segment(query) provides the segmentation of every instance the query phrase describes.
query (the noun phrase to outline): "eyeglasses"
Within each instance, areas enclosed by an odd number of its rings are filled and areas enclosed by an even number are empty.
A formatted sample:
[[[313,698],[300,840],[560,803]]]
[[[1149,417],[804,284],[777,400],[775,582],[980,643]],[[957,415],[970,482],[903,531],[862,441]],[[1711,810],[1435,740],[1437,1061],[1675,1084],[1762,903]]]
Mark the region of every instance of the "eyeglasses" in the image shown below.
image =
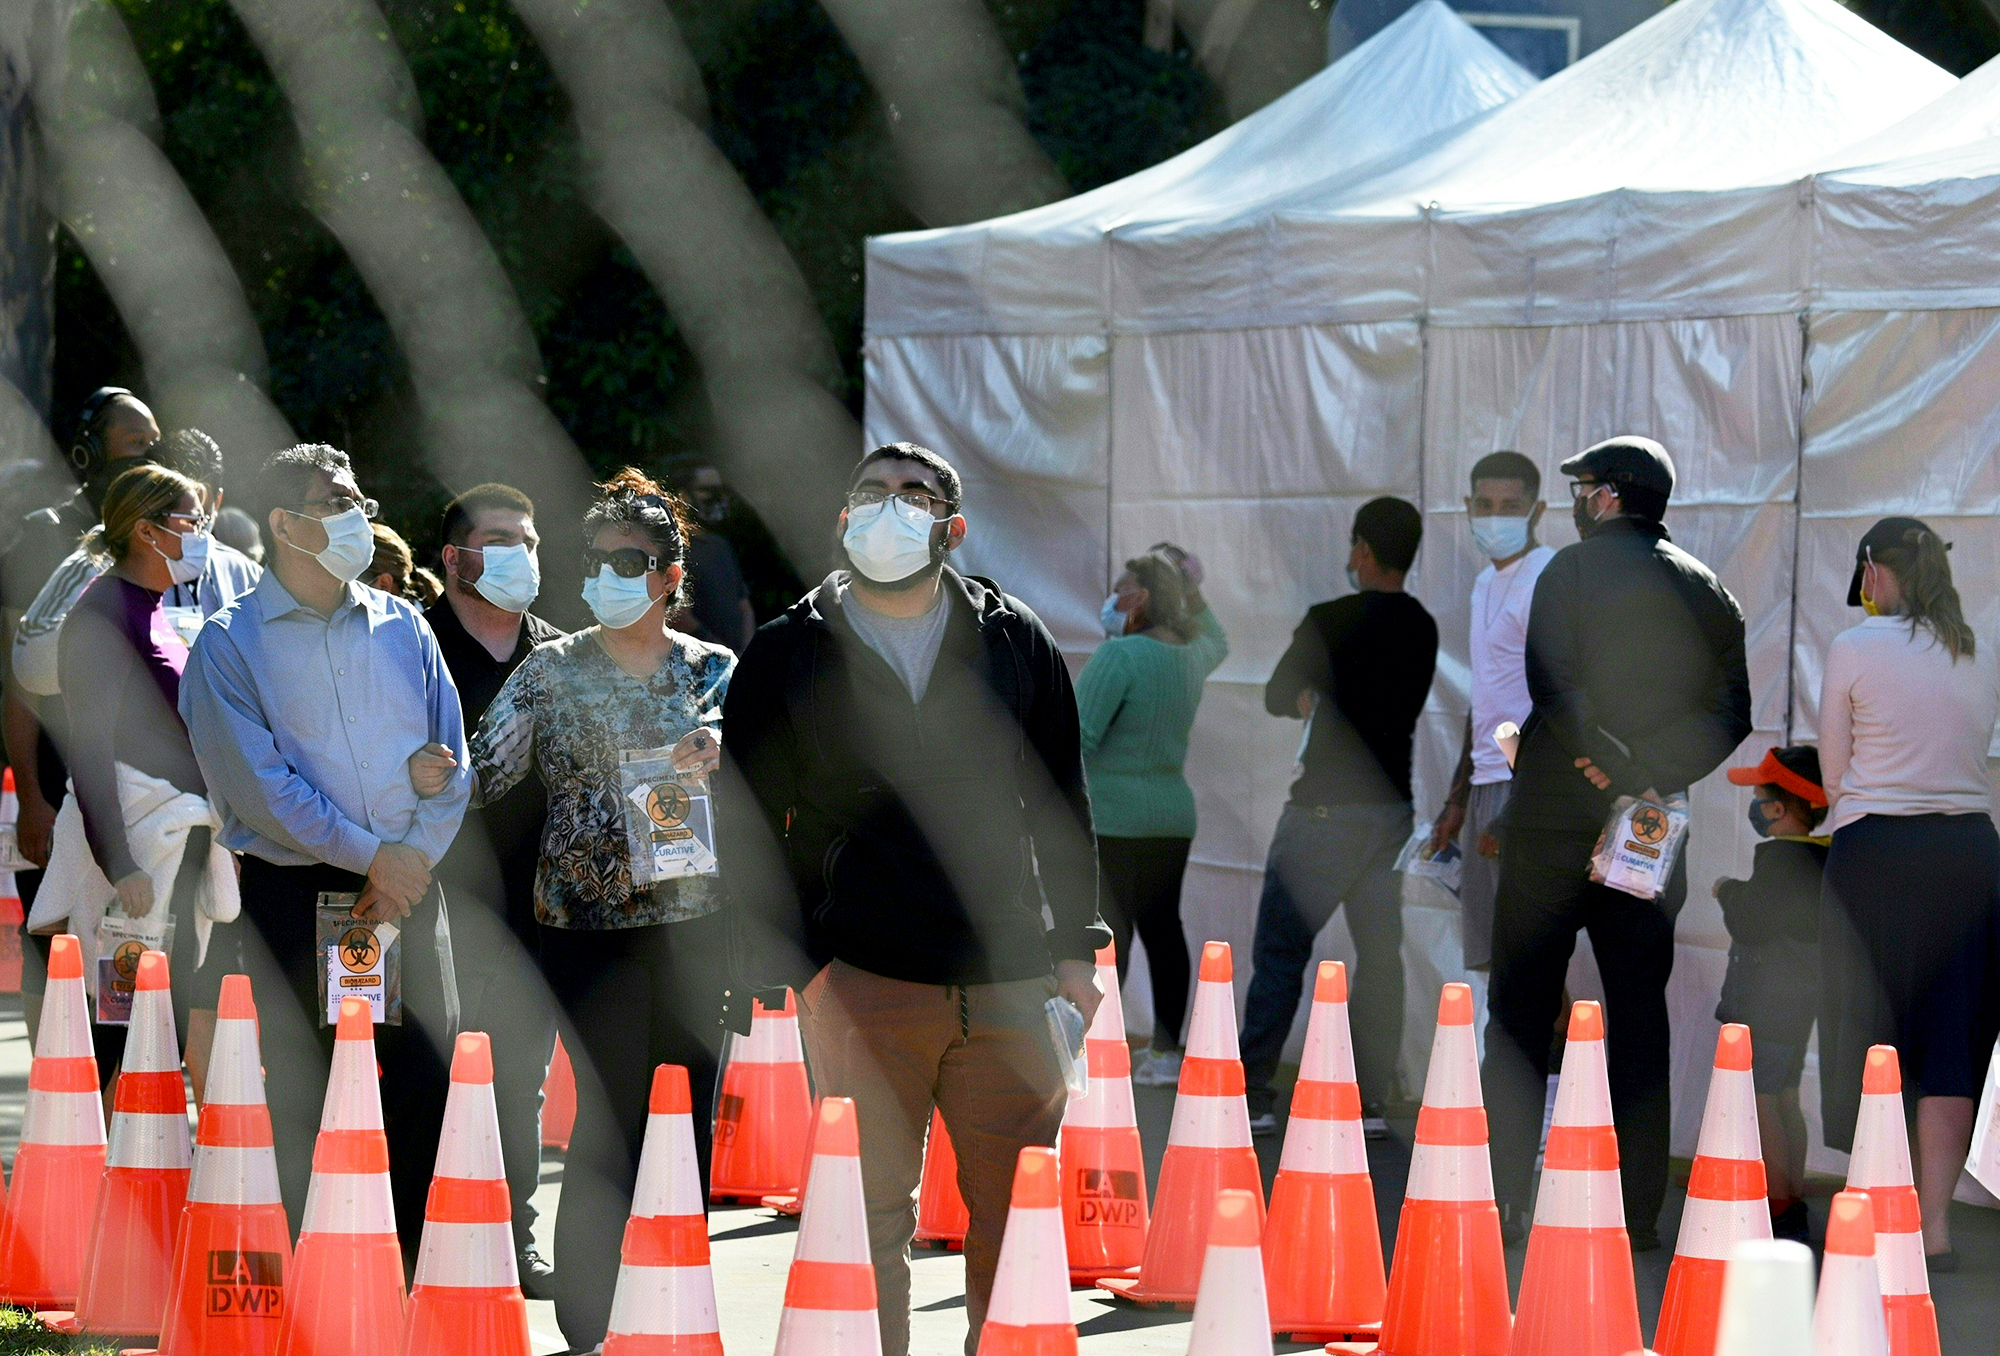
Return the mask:
[[[849,510],[855,510],[877,506],[892,498],[909,508],[935,516],[948,516],[958,508],[953,501],[918,490],[905,490],[893,492],[878,488],[862,488],[850,492],[846,500]],[[940,505],[945,511],[944,515],[937,513]]]
[[[326,499],[310,500],[300,505],[303,515],[318,518],[337,516],[359,508],[367,519],[374,520],[378,515],[380,508],[379,502],[372,498],[355,498],[343,495],[338,495]],[[328,511],[322,514],[311,513],[314,508],[323,508]]]
[[[187,521],[191,526],[190,530],[197,532],[208,532],[213,522],[212,515],[197,511],[193,512],[170,511],[156,516],[155,521],[166,524],[178,519]]]
[[[608,565],[617,576],[625,578],[637,578],[661,567],[658,556],[636,547],[627,547],[604,551],[587,547],[581,554],[582,573],[587,578],[596,575],[601,567]]]
[[[1612,488],[1608,482],[1599,481],[1571,480],[1569,484],[1569,491],[1573,502],[1580,502],[1601,489]]]

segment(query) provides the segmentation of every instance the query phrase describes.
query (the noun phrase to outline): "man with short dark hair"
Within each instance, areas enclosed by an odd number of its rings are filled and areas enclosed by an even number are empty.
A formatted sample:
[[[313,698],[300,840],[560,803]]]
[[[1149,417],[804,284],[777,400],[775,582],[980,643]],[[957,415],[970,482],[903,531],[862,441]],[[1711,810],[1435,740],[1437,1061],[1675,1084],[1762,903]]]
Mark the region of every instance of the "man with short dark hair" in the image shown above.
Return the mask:
[[[1095,859],[1075,699],[1062,655],[1036,615],[988,581],[962,576],[946,563],[967,532],[956,470],[930,450],[902,442],[873,450],[857,468],[839,522],[851,570],[840,570],[757,634],[735,670],[724,711],[726,767],[739,770],[744,784],[721,788],[718,845],[733,901],[757,910],[773,934],[760,949],[753,976],[772,986],[812,979],[799,994],[805,1040],[819,1093],[856,1099],[884,1356],[905,1356],[909,1337],[909,1247],[928,1124],[935,1104],[956,1144],[970,1221],[965,1241],[969,1356],[975,1351],[989,1302],[1019,1149],[1054,1144],[1067,1100],[1044,1005],[1060,993],[1090,1021],[1098,1002],[1093,953],[1110,935],[1097,916]]]
[[[1498,885],[1499,827],[1512,776],[1506,754],[1494,739],[1502,724],[1522,725],[1533,707],[1527,688],[1525,656],[1528,616],[1538,578],[1555,551],[1535,541],[1535,530],[1546,506],[1540,499],[1540,471],[1530,459],[1515,451],[1496,451],[1481,458],[1472,468],[1466,504],[1469,530],[1488,565],[1477,574],[1472,588],[1469,634],[1470,700],[1461,757],[1431,835],[1434,852],[1463,835],[1459,896],[1464,964],[1468,970],[1483,971],[1490,967],[1494,900]]]
[[[512,1206],[518,1268],[524,1291],[533,1299],[553,1299],[551,1268],[535,1248],[533,1195],[539,1185],[541,1092],[554,1041],[555,1019],[540,971],[533,888],[546,814],[545,789],[532,771],[506,794],[471,813],[437,873],[454,905],[459,975],[469,1026],[487,1031],[493,1042],[495,1098]],[[487,482],[467,490],[449,502],[442,519],[444,593],[425,613],[457,689],[466,729],[473,731],[506,680],[536,646],[565,634],[528,610],[540,590],[539,541],[532,500],[513,486]]]
[[[1411,830],[1410,775],[1413,731],[1432,683],[1437,649],[1436,622],[1403,587],[1421,541],[1422,519],[1414,505],[1383,496],[1363,505],[1354,519],[1347,572],[1353,593],[1310,608],[1266,686],[1265,705],[1272,715],[1307,720],[1301,767],[1271,844],[1256,922],[1254,962],[1241,1045],[1253,1134],[1276,1133],[1272,1078],[1295,1017],[1315,937],[1343,903],[1358,955],[1351,984],[1357,1070],[1364,1120],[1371,1135],[1386,1135],[1385,1111],[1394,1094],[1403,1002],[1400,894],[1393,863]]]
[[[1488,1101],[1495,1189],[1508,1238],[1525,1237],[1534,1164],[1542,1129],[1551,1045],[1577,931],[1588,930],[1605,989],[1607,1058],[1626,1224],[1634,1249],[1656,1248],[1670,1148],[1669,1030],[1665,991],[1674,960],[1674,923],[1686,893],[1686,847],[1661,898],[1644,900],[1590,880],[1589,859],[1617,795],[1665,797],[1685,790],[1720,765],[1751,731],[1743,617],[1734,600],[1702,563],[1672,544],[1662,519],[1676,480],[1671,459],[1654,440],[1626,435],[1596,445],[1563,463],[1581,541],[1558,552],[1539,576],[1528,624],[1526,671],[1533,709],[1521,736],[1501,843],[1483,1083]]]
[[[705,461],[692,461],[675,468],[671,487],[684,498],[696,527],[688,542],[688,586],[692,595],[682,623],[698,638],[726,645],[739,654],[746,648],[757,625],[744,574],[734,544],[719,530],[732,510],[732,498],[720,470]]]
[[[401,956],[401,1022],[376,1027],[394,1208],[406,1256],[414,1257],[442,1123],[451,1033],[459,1025],[448,921],[431,875],[459,828],[470,794],[461,706],[435,637],[414,605],[355,582],[372,560],[374,501],[363,497],[345,453],[309,444],[274,455],[261,478],[274,554],[256,589],[212,617],[197,635],[181,684],[180,707],[213,803],[223,821],[221,844],[241,854],[245,960],[258,994],[281,1190],[291,1219],[302,1220],[334,1032],[324,989],[329,962],[316,922],[320,909],[338,910],[342,930],[373,926],[382,955],[393,942]],[[414,785],[411,759],[431,751],[450,764],[429,796]]]

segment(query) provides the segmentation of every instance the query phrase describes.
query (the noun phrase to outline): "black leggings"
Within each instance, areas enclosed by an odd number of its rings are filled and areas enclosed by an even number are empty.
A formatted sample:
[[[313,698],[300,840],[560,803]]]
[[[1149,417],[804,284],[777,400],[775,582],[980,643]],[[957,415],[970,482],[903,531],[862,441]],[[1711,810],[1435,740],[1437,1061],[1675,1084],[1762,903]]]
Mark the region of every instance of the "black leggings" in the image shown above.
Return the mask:
[[[1128,970],[1131,939],[1135,928],[1146,946],[1156,1022],[1151,1044],[1155,1049],[1180,1047],[1192,973],[1178,906],[1191,840],[1177,837],[1127,838],[1099,836],[1096,841],[1103,882],[1100,907],[1114,934],[1121,983]]]

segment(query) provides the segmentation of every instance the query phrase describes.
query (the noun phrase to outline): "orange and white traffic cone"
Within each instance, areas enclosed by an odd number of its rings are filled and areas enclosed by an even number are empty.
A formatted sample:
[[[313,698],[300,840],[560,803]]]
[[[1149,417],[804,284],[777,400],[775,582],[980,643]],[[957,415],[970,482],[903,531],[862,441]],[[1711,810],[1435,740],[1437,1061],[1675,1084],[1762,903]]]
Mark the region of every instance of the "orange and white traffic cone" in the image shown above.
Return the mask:
[[[1079,1283],[1127,1273],[1142,1262],[1148,1226],[1145,1168],[1131,1085],[1131,1050],[1126,1038],[1114,948],[1109,944],[1096,952],[1096,973],[1104,996],[1085,1040],[1089,1082],[1087,1092],[1068,1101],[1059,1143],[1064,1217],[1071,1280]]]
[[[603,1356],[722,1356],[705,1209],[701,1191],[688,1072],[683,1065],[656,1066],[650,1095],[648,1123],[637,1172],[631,1216],[627,1223]]]
[[[289,1224],[281,1198],[260,1054],[257,1015],[248,976],[227,975],[221,987],[204,1102],[199,1117],[188,1199],[176,1238],[169,1303],[161,1334],[160,1356],[268,1356],[276,1351],[281,1329],[291,1251]]]
[[[1813,1318],[1815,1356],[1889,1356],[1890,1348],[1878,1263],[1880,1239],[1874,1227],[1874,1209],[1870,1193],[1852,1189],[1837,1193],[1830,1204],[1818,1293]]]
[[[1203,946],[1196,992],[1169,1138],[1160,1172],[1145,1253],[1137,1275],[1101,1279],[1097,1284],[1105,1291],[1144,1305],[1186,1305],[1196,1298],[1205,1257],[1206,1239],[1218,1192],[1232,1188],[1250,1191],[1256,1203],[1260,1230],[1263,1212],[1262,1178],[1250,1136],[1243,1069],[1239,1058],[1230,947],[1212,940]]]
[[[403,1257],[395,1220],[370,1006],[365,999],[345,998],[340,1005],[332,1063],[303,1220],[294,1257],[278,1356],[376,1356],[399,1348],[407,1313]]]
[[[1623,1356],[1642,1347],[1632,1259],[1624,1217],[1616,1135],[1612,1123],[1601,1005],[1579,1000],[1572,1009],[1553,1118],[1523,1272],[1510,1356]]]
[[[1371,1177],[1369,1173],[1348,1016],[1346,972],[1343,962],[1323,961],[1318,969],[1299,1075],[1292,1094],[1289,1123],[1264,1231],[1266,1278],[1274,1331],[1297,1341],[1366,1340],[1377,1337],[1384,1310],[1386,1279]]]
[[[1227,1187],[1217,1192],[1206,1237],[1203,1261],[1187,1356],[1271,1356],[1273,1349],[1271,1315],[1267,1299],[1260,1235],[1264,1205],[1254,1192]]]
[[[853,1099],[829,1096],[821,1099],[814,1149],[794,1255],[789,1271],[774,1356],[882,1356],[875,1279],[871,1258],[859,1152],[859,1132]]]
[[[812,1104],[794,994],[788,988],[782,1009],[774,1010],[753,999],[750,1036],[732,1039],[733,1052],[725,1067],[716,1109],[710,1199],[719,1202],[759,1203],[765,1195],[797,1194],[802,1185],[799,1176],[811,1127]]]
[[[1019,1152],[1011,1200],[988,1311],[979,1339],[978,1356],[1076,1356],[1078,1332],[1070,1316],[1068,1263],[1062,1216],[1058,1153],[1053,1149],[1030,1145]]]
[[[72,1310],[76,1306],[107,1156],[107,1140],[78,939],[68,933],[54,938],[48,964],[48,982],[29,1078],[26,1109],[4,1221],[0,1221],[0,1303],[35,1308]]]
[[[942,1251],[962,1251],[969,1224],[969,1212],[959,1187],[957,1157],[941,1114],[935,1107],[927,1139],[919,1193],[919,1211],[912,1246]]]
[[[1504,1249],[1492,1180],[1487,1120],[1483,1103],[1474,1025],[1475,1005],[1469,985],[1451,982],[1443,990],[1389,1279],[1380,1349],[1384,1356],[1507,1356],[1512,1329]]]
[[[798,1171],[798,1186],[792,1191],[768,1195],[762,1198],[761,1204],[782,1218],[797,1218],[802,1214],[804,1198],[805,1184],[810,1175],[822,1098],[815,1096],[812,1106],[812,1116],[805,1141],[805,1149]]]
[[[500,1145],[489,1037],[483,1032],[460,1033],[454,1047],[443,1126],[410,1301],[401,1356],[531,1356],[526,1303],[518,1282],[510,1200]]]
[[[185,1206],[193,1155],[166,954],[147,950],[139,960],[126,1047],[115,1092],[108,1158],[75,1318],[75,1328],[95,1334],[156,1337],[167,1306],[175,1233]]]
[[[559,1035],[554,1044],[543,1087],[543,1107],[541,1115],[541,1144],[545,1148],[565,1153],[570,1145],[577,1113],[577,1090],[573,1064]]]
[[[1898,1051],[1891,1045],[1871,1046],[1865,1058],[1862,1093],[1847,1181],[1848,1188],[1866,1191],[1871,1199],[1876,1250],[1885,1310],[1890,1356],[1939,1356],[1940,1344],[1935,1307],[1931,1296],[1923,1241],[1920,1203],[1914,1183],[1905,1116]]]
[[[1752,1072],[1752,1034],[1747,1026],[1731,1023],[1720,1029],[1699,1141],[1688,1184],[1687,1199],[1653,1344],[1660,1356],[1713,1356],[1721,1316],[1724,1281],[1735,1245],[1742,1240],[1770,1240],[1772,1234]]]

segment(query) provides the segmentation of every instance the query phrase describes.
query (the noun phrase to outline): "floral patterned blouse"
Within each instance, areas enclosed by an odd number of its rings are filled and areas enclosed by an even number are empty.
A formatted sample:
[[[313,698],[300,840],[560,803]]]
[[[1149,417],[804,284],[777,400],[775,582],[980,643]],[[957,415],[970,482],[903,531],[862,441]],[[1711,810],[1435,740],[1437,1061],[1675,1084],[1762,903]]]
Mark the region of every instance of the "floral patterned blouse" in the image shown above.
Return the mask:
[[[596,626],[538,646],[516,669],[488,708],[470,745],[477,805],[495,800],[535,768],[547,789],[548,811],[533,891],[538,921],[564,929],[609,930],[688,920],[714,912],[722,903],[716,876],[697,875],[635,887],[627,851],[619,773],[621,751],[668,748],[700,726],[720,729],[723,701],[736,660],[731,650],[672,631],[669,657],[650,678],[635,678],[619,667],[602,648]]]

